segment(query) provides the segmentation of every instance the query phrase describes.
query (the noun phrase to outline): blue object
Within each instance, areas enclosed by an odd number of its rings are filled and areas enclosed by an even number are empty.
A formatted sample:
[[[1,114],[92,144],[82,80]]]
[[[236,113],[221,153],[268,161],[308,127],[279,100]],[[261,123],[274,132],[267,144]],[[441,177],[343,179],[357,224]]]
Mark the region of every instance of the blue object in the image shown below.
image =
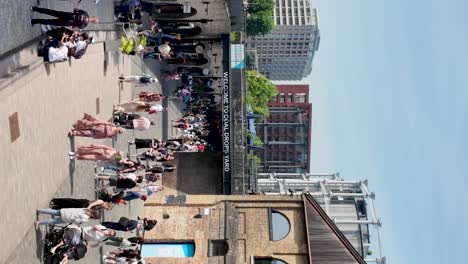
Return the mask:
[[[195,246],[193,242],[189,242],[185,243],[160,243],[142,244],[141,255],[144,258],[152,257],[171,258],[190,258],[194,256],[195,250]]]
[[[255,114],[251,113],[250,113],[247,115],[248,119],[248,127],[250,134],[250,135],[248,138],[248,145],[250,146],[254,146],[254,138],[256,137],[255,120]]]

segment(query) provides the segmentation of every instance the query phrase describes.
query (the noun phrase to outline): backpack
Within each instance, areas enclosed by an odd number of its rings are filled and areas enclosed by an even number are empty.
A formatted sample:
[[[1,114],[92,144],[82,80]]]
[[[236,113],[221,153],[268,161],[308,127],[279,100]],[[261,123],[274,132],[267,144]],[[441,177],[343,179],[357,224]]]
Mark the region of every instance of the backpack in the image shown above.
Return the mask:
[[[71,258],[75,259],[73,260],[78,260],[82,258],[86,255],[87,251],[87,245],[81,243],[71,248]]]
[[[77,52],[74,53],[73,57],[76,59],[81,59],[84,54],[86,53],[87,47],[86,45],[86,47],[82,49]]]

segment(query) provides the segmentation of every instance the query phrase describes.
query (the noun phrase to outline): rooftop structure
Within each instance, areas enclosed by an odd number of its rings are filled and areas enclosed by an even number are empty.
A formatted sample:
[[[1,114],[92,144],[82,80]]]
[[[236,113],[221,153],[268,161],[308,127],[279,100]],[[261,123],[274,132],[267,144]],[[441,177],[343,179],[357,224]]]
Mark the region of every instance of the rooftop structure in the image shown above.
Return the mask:
[[[257,177],[256,192],[268,195],[295,195],[306,193],[312,196],[323,209],[362,257],[366,258],[371,246],[371,228],[376,236],[374,247],[377,248],[377,257],[369,258],[365,259],[369,263],[385,263],[385,259],[382,255],[380,247],[380,243],[379,230],[381,226],[381,221],[376,215],[374,204],[375,194],[369,191],[367,181],[345,181],[341,179],[338,173],[334,174],[261,173]]]

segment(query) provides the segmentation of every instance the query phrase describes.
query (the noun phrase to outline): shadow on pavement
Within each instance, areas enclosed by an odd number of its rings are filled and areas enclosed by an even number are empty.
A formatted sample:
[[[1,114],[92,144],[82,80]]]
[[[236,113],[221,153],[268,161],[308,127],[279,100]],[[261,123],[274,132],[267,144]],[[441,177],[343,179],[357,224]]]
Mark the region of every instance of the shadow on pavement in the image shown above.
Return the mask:
[[[104,52],[103,68],[103,72],[104,76],[107,76],[108,62],[109,58],[109,54],[108,52]]]
[[[74,175],[76,166],[75,165],[75,160],[70,159],[69,166],[70,187],[71,196],[74,192]],[[75,152],[75,141],[74,137],[69,137],[70,143],[70,150],[71,152]]]
[[[47,76],[50,76],[51,71],[50,68],[50,64],[48,64],[44,63],[44,65]]]
[[[41,229],[35,230],[36,229],[32,229],[35,231],[36,250],[36,256],[38,260],[41,260],[43,256],[42,257],[43,251],[43,246],[42,233]]]

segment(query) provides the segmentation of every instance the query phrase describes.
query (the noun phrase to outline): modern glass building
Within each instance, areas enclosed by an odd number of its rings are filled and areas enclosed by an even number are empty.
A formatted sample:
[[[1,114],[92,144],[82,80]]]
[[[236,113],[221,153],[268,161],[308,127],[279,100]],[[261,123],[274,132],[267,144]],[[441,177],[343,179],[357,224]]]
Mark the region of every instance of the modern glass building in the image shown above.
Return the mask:
[[[312,63],[315,53],[318,49],[320,40],[319,21],[317,9],[311,7],[310,1],[306,0],[275,0],[274,17],[275,26],[272,32],[266,35],[252,37],[247,40],[247,49],[256,50],[258,57],[258,66],[259,72],[272,80],[300,80],[308,76],[312,70]]]

